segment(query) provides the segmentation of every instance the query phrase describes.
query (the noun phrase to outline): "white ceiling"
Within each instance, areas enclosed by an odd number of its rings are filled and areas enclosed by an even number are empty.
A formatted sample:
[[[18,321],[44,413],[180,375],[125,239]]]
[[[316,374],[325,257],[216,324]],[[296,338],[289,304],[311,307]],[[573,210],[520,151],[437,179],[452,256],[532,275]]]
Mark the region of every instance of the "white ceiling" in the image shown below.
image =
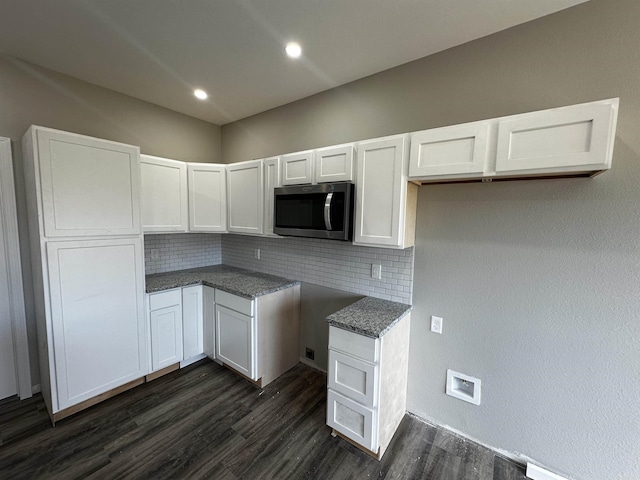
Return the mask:
[[[431,54],[586,1],[582,0],[3,0],[0,5],[0,51],[57,71],[217,124],[225,124]],[[292,39],[303,46],[303,58],[293,61],[283,54],[284,43]],[[211,97],[205,102],[197,101],[191,92],[196,86],[205,89]]]

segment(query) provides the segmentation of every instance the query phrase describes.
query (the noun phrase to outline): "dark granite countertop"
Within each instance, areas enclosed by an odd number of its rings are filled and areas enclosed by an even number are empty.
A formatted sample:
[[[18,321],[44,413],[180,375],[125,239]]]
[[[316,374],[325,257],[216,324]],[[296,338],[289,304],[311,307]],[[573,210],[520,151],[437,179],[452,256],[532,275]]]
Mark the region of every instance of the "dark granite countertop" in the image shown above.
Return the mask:
[[[374,338],[378,338],[384,335],[401,319],[412,310],[412,306],[405,304],[370,297],[366,297],[336,312],[326,318],[327,322],[332,326],[355,332],[362,335]]]
[[[146,293],[152,293],[192,285],[201,284],[222,290],[243,297],[251,299],[300,284],[299,281],[225,265],[212,266],[148,275],[146,277]]]

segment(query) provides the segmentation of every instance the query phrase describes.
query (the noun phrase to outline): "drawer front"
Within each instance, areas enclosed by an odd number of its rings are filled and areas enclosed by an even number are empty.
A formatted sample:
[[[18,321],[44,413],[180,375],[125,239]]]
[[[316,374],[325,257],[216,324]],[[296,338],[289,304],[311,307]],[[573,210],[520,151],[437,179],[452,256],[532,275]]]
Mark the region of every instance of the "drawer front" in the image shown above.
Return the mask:
[[[376,363],[379,361],[380,339],[376,339],[368,337],[336,327],[330,326],[329,339],[329,348],[343,352],[371,363]]]
[[[158,293],[149,294],[149,310],[152,311],[168,307],[177,305],[181,305],[181,289],[180,288]]]
[[[368,407],[372,408],[377,406],[378,378],[378,367],[334,350],[329,349],[329,358],[328,387]]]
[[[215,290],[215,303],[236,311],[245,315],[252,316],[254,315],[254,300],[245,298],[217,289]]]
[[[347,437],[375,453],[378,451],[377,428],[377,415],[375,411],[359,404],[349,399],[330,389],[328,390],[327,421],[328,425]]]

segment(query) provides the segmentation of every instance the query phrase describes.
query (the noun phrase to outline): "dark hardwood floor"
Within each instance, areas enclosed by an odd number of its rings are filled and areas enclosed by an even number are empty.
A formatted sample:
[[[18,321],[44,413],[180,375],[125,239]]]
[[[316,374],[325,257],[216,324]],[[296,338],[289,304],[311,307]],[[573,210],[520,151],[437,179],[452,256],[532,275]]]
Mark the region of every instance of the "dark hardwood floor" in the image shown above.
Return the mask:
[[[341,439],[332,437],[326,423],[326,375],[301,363],[264,389],[259,389],[228,370],[207,359],[126,392],[51,426],[40,395],[21,402],[14,400],[0,402],[0,479],[161,478],[262,479],[365,479],[369,478],[510,480],[526,478],[522,467],[498,456],[488,449],[407,415],[382,460],[378,462]]]

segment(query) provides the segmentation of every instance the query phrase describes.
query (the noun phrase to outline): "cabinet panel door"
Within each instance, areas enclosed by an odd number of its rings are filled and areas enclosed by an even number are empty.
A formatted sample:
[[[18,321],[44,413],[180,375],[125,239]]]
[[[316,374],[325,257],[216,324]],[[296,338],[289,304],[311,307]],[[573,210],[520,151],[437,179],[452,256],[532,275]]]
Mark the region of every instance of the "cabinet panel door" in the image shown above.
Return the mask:
[[[353,145],[343,145],[324,148],[315,151],[315,157],[314,161],[315,167],[315,180],[317,183],[330,182],[353,181],[354,177],[353,172],[354,157],[355,149]]]
[[[196,232],[227,232],[226,169],[225,165],[203,164],[196,164],[190,163],[188,167],[189,201],[189,230]]]
[[[274,188],[280,187],[280,157],[272,157],[264,160],[264,178],[265,182],[264,201],[264,229],[263,231],[265,235],[274,235],[273,229],[274,227]]]
[[[44,129],[37,129],[37,141],[45,237],[61,237],[140,234],[141,229],[139,148],[135,147],[78,135]]]
[[[488,155],[489,122],[480,122],[471,124],[439,128],[412,134],[411,139],[409,171],[409,178],[418,177],[460,174],[483,174],[486,170]]]
[[[406,158],[407,136],[401,135],[382,139],[363,142],[357,145],[358,150],[356,196],[356,206],[354,232],[354,244],[397,247],[402,245],[404,232],[404,220],[407,185],[406,176]]]
[[[329,349],[328,387],[364,405],[372,408],[377,406],[378,376],[378,367],[362,361],[345,354]]]
[[[141,175],[142,215],[144,232],[186,232],[188,227],[187,182],[187,168],[186,163],[167,159],[145,155],[141,155]]]
[[[282,156],[282,186],[287,185],[310,184],[313,182],[313,150],[307,150],[309,151],[298,152]]]
[[[150,312],[151,349],[152,367],[152,371],[156,371],[182,361],[183,357],[182,318],[182,313],[180,305],[173,306]]]
[[[232,232],[252,234],[263,234],[263,175],[262,160],[256,160],[232,164],[227,167],[228,193],[228,231]]]
[[[541,173],[558,171],[610,169],[613,137],[618,103],[605,102],[573,106],[521,115],[499,122],[496,167],[496,173],[508,172]]]
[[[182,288],[182,305],[183,315],[182,320],[183,342],[183,358],[188,359],[204,353],[204,319],[203,310],[204,306],[203,297],[203,285]]]
[[[47,248],[51,302],[51,324],[59,409],[63,409],[147,374],[147,349],[144,304],[144,272],[142,260],[142,243],[139,238],[132,239],[49,242]]]
[[[216,304],[216,357],[223,362],[240,373],[252,379],[257,381],[257,357],[256,328],[255,317],[250,317]]]
[[[216,339],[215,330],[215,289],[207,286],[203,286],[203,310],[204,320],[203,324],[204,340],[204,352],[210,359],[215,359],[215,337]]]
[[[327,424],[347,437],[373,452],[376,453],[378,449],[377,430],[377,419],[374,411],[330,389],[327,392]]]

